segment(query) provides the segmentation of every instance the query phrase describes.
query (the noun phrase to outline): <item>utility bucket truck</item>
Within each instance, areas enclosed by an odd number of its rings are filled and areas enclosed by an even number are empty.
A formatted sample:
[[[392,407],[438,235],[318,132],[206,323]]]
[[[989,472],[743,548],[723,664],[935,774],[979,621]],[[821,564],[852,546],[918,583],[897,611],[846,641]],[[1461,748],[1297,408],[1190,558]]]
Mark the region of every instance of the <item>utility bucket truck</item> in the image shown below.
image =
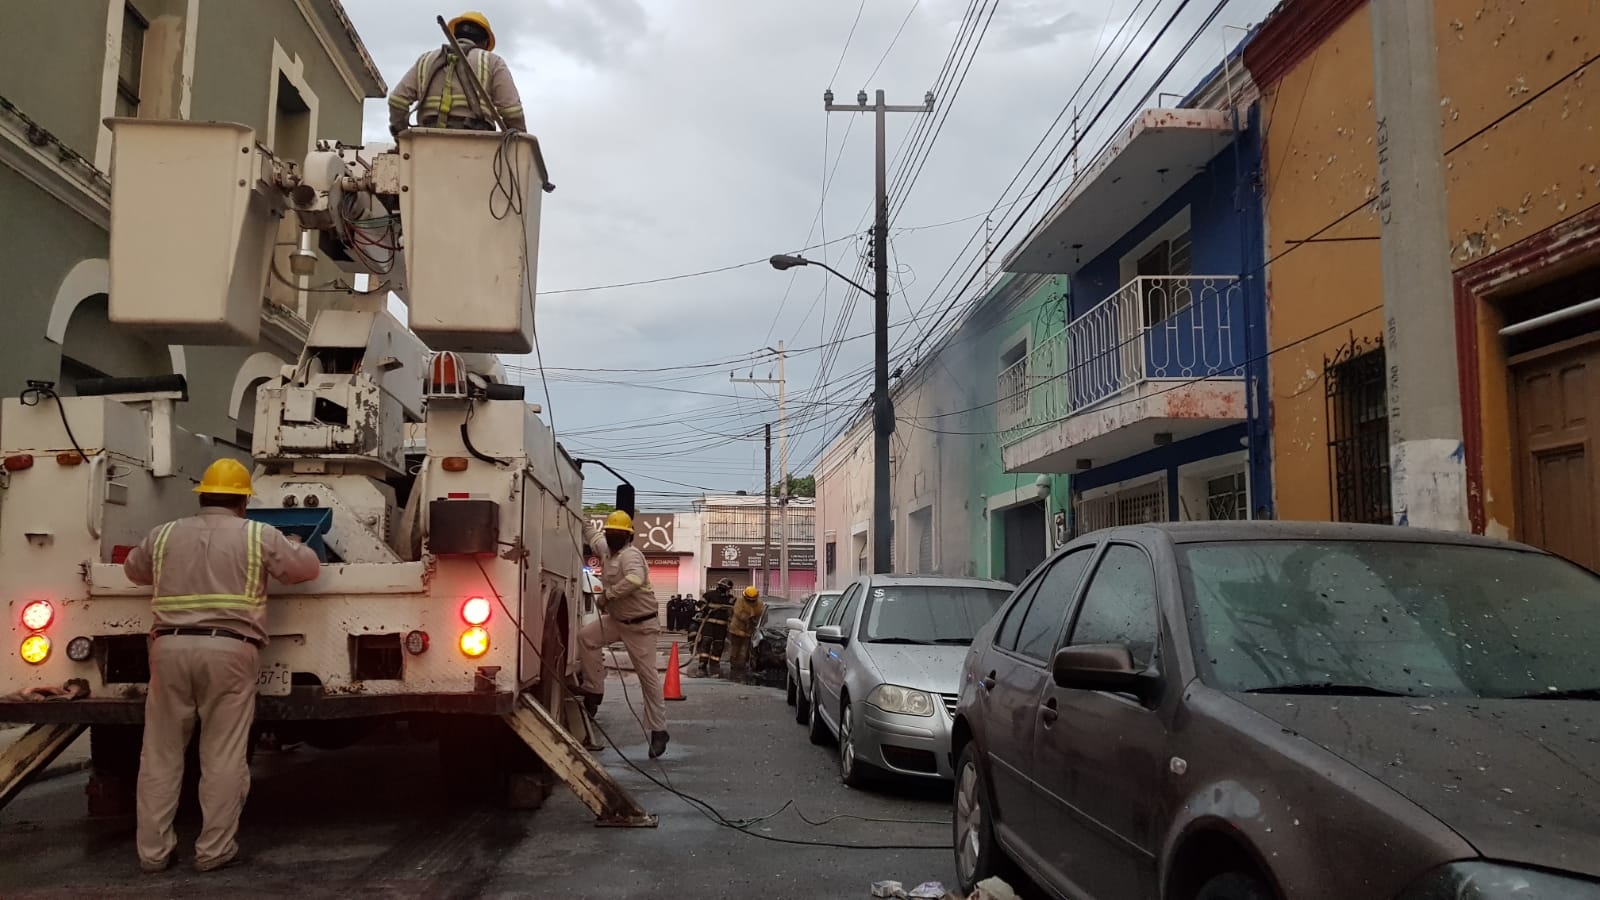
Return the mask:
[[[263,316],[295,315],[264,297],[270,283],[289,286],[310,320],[300,357],[258,386],[252,435],[255,495],[247,515],[299,536],[324,561],[318,579],[300,586],[269,585],[269,642],[261,654],[256,723],[279,739],[335,749],[396,720],[439,741],[447,775],[466,785],[499,787],[519,805],[537,805],[555,777],[567,782],[606,825],[654,823],[588,754],[590,724],[575,697],[576,640],[587,596],[580,468],[492,355],[531,350],[540,201],[550,186],[536,139],[528,135],[412,129],[393,147],[355,148],[324,142],[299,165],[273,157],[248,127],[233,124],[114,119],[109,319],[158,345],[251,346],[261,340]],[[0,404],[0,462],[6,482],[0,514],[0,601],[7,617],[0,657],[0,720],[38,725],[0,759],[0,803],[87,727],[92,751],[91,810],[125,809],[137,770],[152,618],[149,589],[130,583],[119,564],[152,527],[194,512],[193,486],[210,460],[242,451],[174,425],[174,411],[188,396],[184,375],[80,382],[75,396],[61,396],[45,381]],[[313,281],[321,258],[369,281],[367,291]],[[406,303],[407,324],[387,311],[390,291]],[[189,371],[190,379],[233,379],[234,372]]]

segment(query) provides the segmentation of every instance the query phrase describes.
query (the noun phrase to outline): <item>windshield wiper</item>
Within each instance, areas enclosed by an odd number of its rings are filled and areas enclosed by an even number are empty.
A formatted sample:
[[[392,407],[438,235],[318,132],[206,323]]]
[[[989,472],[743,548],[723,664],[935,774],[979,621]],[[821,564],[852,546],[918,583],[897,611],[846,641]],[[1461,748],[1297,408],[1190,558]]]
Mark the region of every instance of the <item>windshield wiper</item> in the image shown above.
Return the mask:
[[[1508,699],[1580,700],[1600,700],[1600,687],[1587,687],[1567,689],[1538,691],[1510,696]]]
[[[939,638],[931,643],[942,645],[969,645],[973,642],[970,638]]]
[[[932,642],[906,637],[885,637],[883,638],[872,638],[868,641],[872,643],[909,645],[927,645]]]
[[[1244,693],[1265,694],[1347,695],[1352,696],[1397,697],[1416,697],[1421,695],[1366,685],[1329,682],[1309,682],[1305,683],[1276,685],[1247,689]]]

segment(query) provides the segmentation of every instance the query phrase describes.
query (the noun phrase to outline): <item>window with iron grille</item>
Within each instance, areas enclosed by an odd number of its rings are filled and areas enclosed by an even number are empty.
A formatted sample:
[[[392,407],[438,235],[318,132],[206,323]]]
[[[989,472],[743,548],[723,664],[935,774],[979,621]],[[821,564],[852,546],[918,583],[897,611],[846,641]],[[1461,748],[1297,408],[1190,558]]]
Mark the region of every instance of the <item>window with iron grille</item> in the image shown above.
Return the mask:
[[[1331,357],[1325,358],[1324,375],[1329,443],[1329,461],[1333,514],[1337,521],[1392,524],[1389,460],[1389,432],[1386,387],[1386,358],[1381,337],[1358,339],[1352,334],[1350,341]]]
[[[1167,521],[1169,516],[1166,479],[1162,478],[1092,499],[1079,499],[1075,512],[1075,534],[1083,534],[1102,528],[1126,525],[1154,523]]]
[[[147,21],[131,3],[124,7],[124,18],[118,71],[116,113],[118,117],[137,117],[140,103],[141,78],[145,36],[149,26]]]
[[[1207,480],[1207,518],[1214,521],[1223,520],[1245,520],[1249,518],[1249,509],[1246,474],[1242,471]]]

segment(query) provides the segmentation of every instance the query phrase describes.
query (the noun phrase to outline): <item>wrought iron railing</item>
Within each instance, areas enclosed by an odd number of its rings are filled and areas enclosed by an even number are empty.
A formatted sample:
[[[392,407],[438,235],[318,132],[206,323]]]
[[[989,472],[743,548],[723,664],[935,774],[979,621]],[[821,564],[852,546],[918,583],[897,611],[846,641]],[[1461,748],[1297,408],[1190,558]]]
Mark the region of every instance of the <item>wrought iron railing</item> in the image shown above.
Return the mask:
[[[1105,300],[1036,344],[1025,359],[1000,373],[998,423],[1008,440],[1015,440],[1035,429],[1095,407],[1147,381],[1242,377],[1247,357],[1242,331],[1235,332],[1235,322],[1243,322],[1243,295],[1237,276],[1152,276],[1133,279]]]

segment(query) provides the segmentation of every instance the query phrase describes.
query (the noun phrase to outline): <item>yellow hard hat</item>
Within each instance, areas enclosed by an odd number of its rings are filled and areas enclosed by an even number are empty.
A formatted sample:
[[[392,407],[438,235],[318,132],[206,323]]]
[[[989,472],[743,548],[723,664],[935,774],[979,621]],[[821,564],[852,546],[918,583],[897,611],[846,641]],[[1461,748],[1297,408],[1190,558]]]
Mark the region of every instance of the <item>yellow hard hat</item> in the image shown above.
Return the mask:
[[[253,494],[251,474],[247,468],[239,462],[231,458],[223,458],[215,461],[206,469],[199,485],[193,489],[195,493],[249,496]]]
[[[613,531],[633,533],[633,521],[627,512],[622,510],[615,510],[607,516],[604,527],[605,531]]]
[[[751,599],[755,599],[760,596],[758,589],[753,586],[747,586],[744,591],[744,597]]]
[[[449,21],[447,26],[450,33],[454,36],[457,25],[463,22],[472,22],[483,28],[488,33],[488,40],[486,50],[493,51],[496,42],[494,33],[486,16],[481,12],[475,10],[466,12]]]

